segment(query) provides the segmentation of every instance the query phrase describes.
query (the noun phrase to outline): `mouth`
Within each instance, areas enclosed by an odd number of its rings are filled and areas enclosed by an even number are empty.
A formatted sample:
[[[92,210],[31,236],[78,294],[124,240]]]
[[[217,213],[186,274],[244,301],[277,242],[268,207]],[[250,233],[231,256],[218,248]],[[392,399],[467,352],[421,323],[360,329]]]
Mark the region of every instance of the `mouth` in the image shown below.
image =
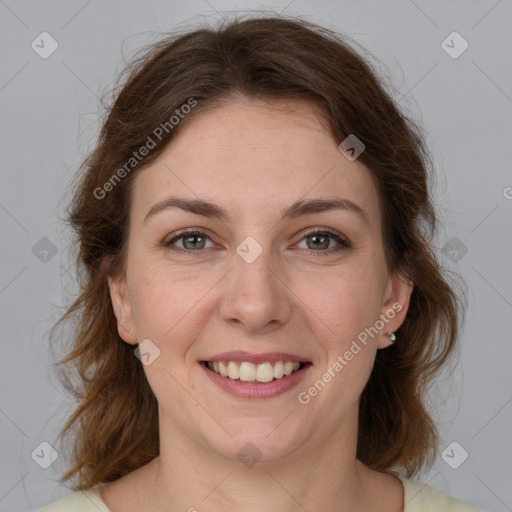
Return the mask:
[[[257,364],[247,361],[200,361],[205,368],[221,377],[231,380],[256,384],[264,384],[285,379],[293,374],[301,372],[312,364],[309,362],[287,361],[264,362]]]
[[[230,351],[206,357],[198,362],[204,373],[215,387],[232,396],[241,399],[257,399],[274,398],[291,390],[306,378],[309,369],[313,367],[313,363],[299,355],[286,352],[270,352],[257,354],[244,351]]]

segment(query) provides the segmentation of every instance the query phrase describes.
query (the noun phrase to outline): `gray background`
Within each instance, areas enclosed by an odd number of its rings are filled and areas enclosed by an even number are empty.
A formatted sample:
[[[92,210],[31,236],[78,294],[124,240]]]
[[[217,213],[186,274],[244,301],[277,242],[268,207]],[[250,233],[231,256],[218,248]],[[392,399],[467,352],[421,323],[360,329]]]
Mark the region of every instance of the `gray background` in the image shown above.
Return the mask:
[[[452,465],[461,462],[465,450],[470,456],[455,470],[441,457],[421,481],[488,511],[512,510],[512,343],[512,235],[512,148],[512,1],[429,1],[422,0],[364,1],[296,0],[267,4],[237,0],[138,1],[0,1],[1,66],[0,81],[2,184],[0,191],[0,221],[2,228],[0,283],[0,307],[3,331],[0,383],[0,511],[30,511],[70,492],[56,481],[65,468],[61,456],[47,469],[41,468],[31,456],[43,441],[52,444],[71,404],[63,394],[49,364],[47,331],[60,314],[74,288],[68,234],[62,224],[63,202],[72,175],[95,141],[101,109],[99,100],[135,49],[185,22],[215,20],[236,10],[268,9],[304,17],[348,34],[379,58],[383,75],[393,84],[402,107],[423,124],[437,170],[436,199],[444,226],[437,240],[446,267],[461,273],[469,285],[469,307],[461,342],[461,353],[457,368],[438,381],[432,392],[445,448],[455,441],[446,453]],[[60,46],[51,56],[44,60],[30,46],[43,30],[49,32]],[[470,44],[465,52],[453,59],[440,44],[455,30]],[[452,52],[462,48],[460,40],[448,41]]]

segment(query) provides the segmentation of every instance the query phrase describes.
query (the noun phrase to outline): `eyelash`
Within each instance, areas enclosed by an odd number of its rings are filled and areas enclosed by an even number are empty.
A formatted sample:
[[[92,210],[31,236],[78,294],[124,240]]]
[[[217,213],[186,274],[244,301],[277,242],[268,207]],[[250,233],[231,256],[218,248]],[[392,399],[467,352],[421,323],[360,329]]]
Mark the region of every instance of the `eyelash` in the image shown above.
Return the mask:
[[[317,256],[326,256],[331,255],[345,249],[351,248],[352,244],[345,238],[336,232],[329,229],[318,229],[314,228],[311,230],[306,232],[303,237],[299,242],[308,237],[322,235],[327,235],[340,244],[337,247],[326,250],[317,251],[308,249]],[[170,240],[163,243],[164,246],[175,252],[184,252],[188,253],[201,252],[201,250],[196,251],[184,249],[175,249],[171,247],[175,242],[187,236],[198,235],[204,236],[210,240],[211,239],[206,232],[200,229],[196,229],[180,232]]]

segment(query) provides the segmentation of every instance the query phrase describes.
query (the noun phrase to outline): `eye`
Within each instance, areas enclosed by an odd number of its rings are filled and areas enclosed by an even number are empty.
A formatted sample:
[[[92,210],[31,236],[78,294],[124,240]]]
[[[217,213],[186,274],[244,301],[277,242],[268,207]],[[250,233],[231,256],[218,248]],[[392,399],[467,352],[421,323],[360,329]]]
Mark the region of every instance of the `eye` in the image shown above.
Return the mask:
[[[188,230],[180,233],[169,241],[164,242],[163,246],[169,247],[174,245],[177,241],[181,241],[181,246],[176,250],[184,250],[189,252],[198,251],[205,248],[206,240],[212,241],[205,232],[201,230]]]
[[[308,232],[302,240],[306,240],[307,250],[312,250],[317,255],[328,255],[352,247],[350,242],[340,234],[336,232],[327,229],[319,230],[315,228],[314,230]],[[334,240],[338,245],[334,247],[331,246],[331,241]],[[308,240],[312,242],[308,244]]]
[[[317,255],[328,255],[352,247],[351,243],[347,239],[337,232],[326,229],[321,230],[315,229],[308,231],[301,241],[306,240],[306,250],[309,250]],[[197,229],[179,232],[171,239],[162,244],[177,252],[199,252],[206,247],[207,241],[212,241],[205,231]],[[330,242],[334,240],[339,245],[332,247]],[[180,242],[181,247],[173,248],[177,242]],[[309,239],[312,243],[307,243]]]

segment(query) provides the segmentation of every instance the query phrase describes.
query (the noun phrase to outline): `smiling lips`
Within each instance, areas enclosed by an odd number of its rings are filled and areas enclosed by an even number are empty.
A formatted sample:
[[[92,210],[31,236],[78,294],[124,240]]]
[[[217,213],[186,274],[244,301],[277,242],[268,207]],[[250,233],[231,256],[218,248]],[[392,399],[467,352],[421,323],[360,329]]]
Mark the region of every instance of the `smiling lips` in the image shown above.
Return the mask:
[[[289,361],[277,361],[273,364],[269,362],[265,362],[258,364],[246,361],[241,362],[231,361],[208,361],[206,364],[208,368],[220,375],[234,380],[238,380],[246,382],[259,382],[264,383],[290,375],[301,368],[302,363]]]
[[[302,369],[308,362],[303,360],[298,356],[286,353],[280,353],[252,354],[245,352],[228,352],[216,355],[202,362],[206,367],[218,375],[234,380],[245,382],[253,382],[266,383],[286,377]]]
[[[260,354],[253,354],[241,351],[236,352],[232,351],[207,357],[203,360],[198,362],[210,380],[225,392],[237,398],[246,399],[267,399],[277,397],[295,387],[305,378],[313,364],[309,361],[294,354],[279,352]]]

